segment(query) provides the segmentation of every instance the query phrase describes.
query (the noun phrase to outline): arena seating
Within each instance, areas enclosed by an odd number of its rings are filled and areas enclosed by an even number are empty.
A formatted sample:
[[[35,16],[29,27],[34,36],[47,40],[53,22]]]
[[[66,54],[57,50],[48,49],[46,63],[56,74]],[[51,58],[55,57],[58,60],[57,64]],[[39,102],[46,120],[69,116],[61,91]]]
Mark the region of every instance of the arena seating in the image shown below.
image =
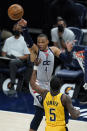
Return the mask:
[[[75,43],[75,45],[82,45],[83,43],[83,39],[84,35],[83,31],[79,28],[75,27],[67,27],[74,32],[75,36],[75,40],[77,40]]]
[[[0,86],[1,87],[0,90],[5,90],[6,89],[6,91],[10,82],[10,73],[9,73],[9,68],[8,67],[7,68],[2,68],[2,67],[0,67]],[[26,69],[26,65],[18,69],[18,71],[17,71],[17,76],[16,75],[17,83],[16,84],[18,85],[16,86],[17,88],[16,89],[19,92],[22,91],[22,89],[24,85],[23,85],[23,82],[24,82],[24,73]],[[7,81],[9,81],[7,82]],[[8,80],[9,79],[9,80]]]
[[[78,16],[80,23],[81,27],[84,27],[85,19],[87,11],[86,7],[82,4],[78,3],[75,3],[75,5],[79,11],[79,16]]]
[[[77,60],[73,58],[72,62],[69,64],[65,64],[64,68],[60,70],[56,70],[55,75],[58,77],[62,78],[65,84],[66,83],[75,83],[76,84],[75,87],[76,87],[74,91],[73,98],[77,98],[79,94],[80,88],[81,87],[83,86],[84,82],[84,74],[80,66],[79,65]],[[85,46],[79,45],[75,45],[77,46],[74,46],[73,52],[76,51],[76,52],[82,50],[84,50]]]

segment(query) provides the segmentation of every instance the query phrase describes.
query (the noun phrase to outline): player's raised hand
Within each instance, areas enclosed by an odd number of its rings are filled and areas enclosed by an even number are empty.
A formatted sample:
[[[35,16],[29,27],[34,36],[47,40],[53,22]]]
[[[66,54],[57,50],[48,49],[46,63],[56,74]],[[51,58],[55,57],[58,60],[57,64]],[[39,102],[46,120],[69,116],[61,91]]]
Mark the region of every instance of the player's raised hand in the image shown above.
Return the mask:
[[[23,26],[21,27],[26,27],[27,25],[27,21],[24,19],[22,19],[18,21],[18,25]]]
[[[42,60],[38,58],[36,58],[34,62],[34,63],[37,67],[41,62]]]
[[[66,47],[69,52],[71,52],[73,48],[73,42],[67,41],[66,43]]]

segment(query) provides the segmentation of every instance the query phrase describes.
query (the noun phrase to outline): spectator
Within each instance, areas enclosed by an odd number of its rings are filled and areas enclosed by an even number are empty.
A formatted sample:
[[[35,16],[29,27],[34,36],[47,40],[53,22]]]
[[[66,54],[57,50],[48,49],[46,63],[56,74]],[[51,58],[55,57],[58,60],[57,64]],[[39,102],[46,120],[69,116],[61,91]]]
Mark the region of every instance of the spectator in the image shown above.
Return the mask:
[[[62,17],[57,17],[57,25],[55,26],[58,26],[52,29],[51,30],[51,38],[54,45],[55,46],[60,48],[61,49],[66,49],[66,42],[68,41],[73,42],[75,40],[75,36],[73,32],[69,29],[66,27],[66,24]]]
[[[12,90],[14,90],[15,81],[17,70],[20,67],[24,67],[22,66],[27,65],[27,68],[25,72],[25,76],[24,80],[26,84],[27,87],[29,85],[29,81],[31,74],[31,73],[28,62],[30,53],[25,41],[24,40],[23,36],[21,34],[22,31],[20,26],[16,24],[13,27],[13,34],[15,34],[7,39],[6,40],[4,45],[2,49],[2,56],[3,56],[7,57],[6,56],[10,58],[11,58],[13,59],[9,61],[9,65],[10,73],[11,83],[9,88]],[[4,67],[6,66],[6,67],[7,69],[7,65],[6,65],[5,64],[4,61],[3,61],[0,66],[0,67],[4,65]]]

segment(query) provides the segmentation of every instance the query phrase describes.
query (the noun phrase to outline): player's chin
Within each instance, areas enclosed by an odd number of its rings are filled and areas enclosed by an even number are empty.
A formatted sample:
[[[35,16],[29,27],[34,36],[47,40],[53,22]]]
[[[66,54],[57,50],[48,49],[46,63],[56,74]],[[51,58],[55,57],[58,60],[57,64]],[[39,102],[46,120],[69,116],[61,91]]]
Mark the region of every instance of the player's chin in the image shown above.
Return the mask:
[[[44,51],[44,48],[43,47],[39,47],[40,51]]]

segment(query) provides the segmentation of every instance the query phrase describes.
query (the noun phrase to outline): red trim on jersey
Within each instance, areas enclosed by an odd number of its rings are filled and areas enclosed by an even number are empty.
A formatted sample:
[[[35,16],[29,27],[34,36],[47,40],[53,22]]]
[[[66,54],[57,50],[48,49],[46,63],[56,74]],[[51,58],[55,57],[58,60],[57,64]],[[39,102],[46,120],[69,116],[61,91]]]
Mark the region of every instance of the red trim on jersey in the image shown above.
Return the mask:
[[[43,52],[48,52],[48,50],[44,50]]]
[[[44,54],[47,56],[48,58],[48,54]]]

